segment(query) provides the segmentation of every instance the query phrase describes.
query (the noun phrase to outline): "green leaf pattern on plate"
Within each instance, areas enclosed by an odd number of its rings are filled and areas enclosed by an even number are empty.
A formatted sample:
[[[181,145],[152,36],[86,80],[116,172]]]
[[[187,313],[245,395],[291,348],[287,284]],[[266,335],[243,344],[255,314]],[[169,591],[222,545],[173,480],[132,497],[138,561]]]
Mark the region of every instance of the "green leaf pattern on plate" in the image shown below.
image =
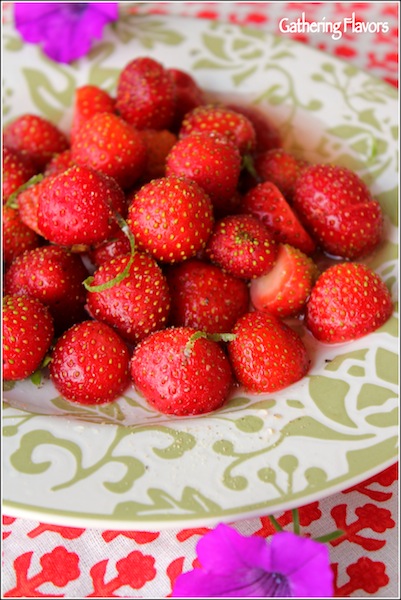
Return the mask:
[[[223,408],[211,415],[178,419],[157,413],[132,389],[116,402],[105,406],[78,406],[61,399],[45,376],[37,387],[30,379],[6,387],[3,425],[4,443],[5,501],[8,511],[19,510],[72,523],[97,521],[117,528],[172,524],[252,514],[302,503],[364,478],[373,468],[396,461],[398,433],[398,321],[396,313],[378,332],[350,344],[332,347],[322,346],[303,333],[313,361],[310,374],[297,384],[275,394],[256,396],[237,390]],[[37,46],[22,45],[5,25],[4,115],[5,123],[24,111],[44,114],[68,131],[75,88],[89,82],[114,92],[119,70],[135,56],[150,55],[166,65],[192,72],[213,99],[256,104],[283,129],[286,147],[312,161],[332,161],[356,169],[371,188],[386,212],[386,242],[367,262],[383,276],[396,301],[398,276],[397,153],[398,126],[397,95],[392,88],[351,66],[294,42],[255,30],[205,21],[184,20],[127,15],[112,27],[88,57],[70,66],[58,65],[45,58]]]

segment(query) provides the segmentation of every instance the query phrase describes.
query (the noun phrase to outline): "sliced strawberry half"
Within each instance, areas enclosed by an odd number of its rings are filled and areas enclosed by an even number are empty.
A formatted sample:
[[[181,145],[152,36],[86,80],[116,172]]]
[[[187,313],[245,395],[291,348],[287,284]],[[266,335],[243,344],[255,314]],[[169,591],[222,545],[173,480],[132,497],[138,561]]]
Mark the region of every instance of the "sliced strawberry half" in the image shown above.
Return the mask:
[[[266,274],[251,281],[250,286],[250,295],[253,306],[259,311],[272,313],[281,318],[298,315],[305,306],[318,275],[318,269],[312,259],[298,249],[288,244],[280,244],[278,253],[274,267]]]
[[[257,185],[246,193],[243,198],[242,205],[244,211],[258,217],[275,237],[276,241],[289,244],[299,249],[306,254],[310,255],[316,250],[316,243],[302,225],[298,216],[287,201],[282,193],[274,183],[270,182],[264,182]]]
[[[71,130],[71,140],[73,140],[77,132],[82,125],[94,115],[98,113],[114,113],[115,103],[115,99],[106,91],[95,85],[87,84],[76,89],[74,102],[73,119]]]

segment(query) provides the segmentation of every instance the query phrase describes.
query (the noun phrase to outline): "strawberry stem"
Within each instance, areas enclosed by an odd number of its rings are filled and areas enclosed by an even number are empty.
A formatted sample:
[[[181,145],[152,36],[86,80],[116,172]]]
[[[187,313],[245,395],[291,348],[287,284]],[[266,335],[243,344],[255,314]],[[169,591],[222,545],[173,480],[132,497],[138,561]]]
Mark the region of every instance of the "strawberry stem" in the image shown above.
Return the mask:
[[[318,542],[322,543],[326,543],[334,540],[344,535],[344,531],[339,529],[330,533],[314,538],[313,539]]]
[[[339,529],[324,535],[318,537],[312,538],[315,541],[322,543],[327,543],[336,539],[344,535],[344,531]],[[293,532],[297,535],[301,535],[300,527],[299,512],[298,508],[291,510],[293,522]],[[273,515],[269,515],[268,518],[276,532],[280,532],[283,531],[283,528]]]
[[[293,530],[294,534],[300,535],[300,530],[299,513],[298,509],[294,509],[292,510],[293,526]]]
[[[249,154],[244,154],[242,158],[242,169],[247,170],[255,179],[259,181],[260,179],[258,174],[254,166],[254,162],[252,156]]]
[[[283,529],[282,527],[273,515],[268,515],[268,519],[269,519],[275,531],[279,532],[283,531]]]
[[[218,342],[222,341],[226,342],[233,341],[237,335],[230,333],[219,333],[213,334],[202,331],[198,331],[192,335],[185,346],[184,353],[187,358],[191,355],[195,342],[199,339],[208,339],[212,341]]]
[[[117,213],[113,216],[115,217],[124,234],[126,235],[130,243],[130,257],[124,269],[114,278],[102,284],[93,287],[91,284],[95,277],[90,276],[82,282],[88,292],[101,292],[111,288],[118,284],[129,276],[131,267],[133,262],[136,249],[135,248],[135,239],[125,220]]]
[[[17,210],[18,206],[17,199],[18,195],[30,187],[40,182],[44,179],[44,174],[37,174],[32,176],[29,180],[17,188],[8,198],[6,202],[6,206]]]

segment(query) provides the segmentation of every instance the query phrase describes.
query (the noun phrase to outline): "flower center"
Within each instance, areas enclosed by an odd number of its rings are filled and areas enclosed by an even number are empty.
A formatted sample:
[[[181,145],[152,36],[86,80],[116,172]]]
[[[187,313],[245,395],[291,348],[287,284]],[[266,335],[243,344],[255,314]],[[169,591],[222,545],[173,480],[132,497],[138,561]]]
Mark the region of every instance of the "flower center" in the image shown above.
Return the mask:
[[[69,18],[80,18],[85,11],[87,10],[89,3],[82,3],[72,2],[70,3],[65,3],[62,5]]]
[[[291,597],[290,587],[287,578],[283,575],[279,573],[265,573],[263,580],[263,587],[265,596],[270,597]]]

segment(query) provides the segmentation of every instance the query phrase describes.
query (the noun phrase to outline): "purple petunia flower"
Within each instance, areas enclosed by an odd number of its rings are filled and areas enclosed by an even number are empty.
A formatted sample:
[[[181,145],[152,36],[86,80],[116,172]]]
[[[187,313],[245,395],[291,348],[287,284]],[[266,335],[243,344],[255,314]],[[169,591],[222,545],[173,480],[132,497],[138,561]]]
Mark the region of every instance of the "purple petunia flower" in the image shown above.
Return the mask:
[[[303,597],[333,597],[333,573],[331,569],[328,550],[325,545],[308,538],[302,537],[289,532],[279,532],[274,534],[269,544],[261,537],[245,537],[224,524],[220,524],[198,542],[197,549],[198,557],[202,567],[180,575],[176,580],[172,595],[174,597]]]
[[[118,18],[118,2],[89,2],[85,3],[75,2],[16,2],[14,8],[15,26],[25,41],[42,45],[43,52],[54,61],[61,63],[68,63],[81,57],[88,53],[92,45],[93,39],[101,39],[104,26],[108,23]]]

